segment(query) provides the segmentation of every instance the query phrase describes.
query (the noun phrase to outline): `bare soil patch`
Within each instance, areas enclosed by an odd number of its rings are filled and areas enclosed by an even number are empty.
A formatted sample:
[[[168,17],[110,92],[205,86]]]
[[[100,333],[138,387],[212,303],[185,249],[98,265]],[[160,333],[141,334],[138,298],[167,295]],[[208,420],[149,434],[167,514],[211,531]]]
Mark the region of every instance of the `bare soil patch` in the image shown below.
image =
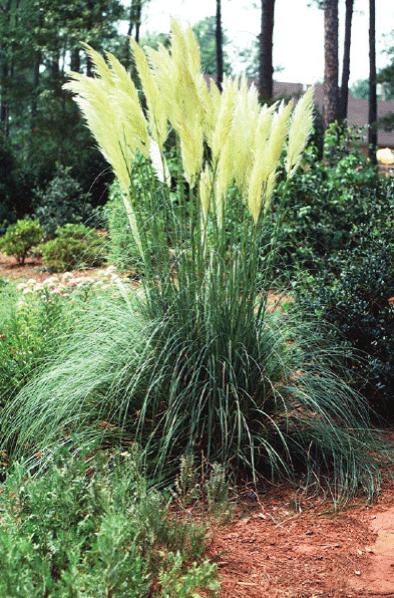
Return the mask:
[[[353,501],[337,513],[330,501],[315,497],[298,502],[297,493],[282,487],[239,505],[243,508],[229,525],[213,532],[208,556],[218,564],[222,580],[221,598],[371,598],[394,597],[394,528],[393,483],[387,481],[375,504],[369,504],[362,498]]]
[[[42,259],[41,257],[27,257],[23,266],[17,263],[16,258],[0,253],[0,278],[13,281],[19,281],[31,279],[42,282],[53,275],[43,268]],[[95,269],[73,271],[73,277],[81,277],[89,275],[92,275],[101,268],[97,268]]]
[[[301,498],[296,490],[283,485],[259,494],[251,492],[239,497],[235,514],[230,524],[213,529],[208,549],[208,557],[218,564],[222,585],[220,598],[373,598],[394,597],[394,483],[387,479],[377,500],[371,505],[361,498],[353,501],[336,514],[331,502],[321,497]],[[13,258],[0,253],[0,278],[16,281],[34,279],[41,283],[52,274],[43,271],[41,258],[36,257],[28,258],[24,266],[20,266]],[[73,272],[74,276],[84,276],[95,273],[95,269]],[[273,295],[269,298],[270,306],[275,305],[279,297]]]

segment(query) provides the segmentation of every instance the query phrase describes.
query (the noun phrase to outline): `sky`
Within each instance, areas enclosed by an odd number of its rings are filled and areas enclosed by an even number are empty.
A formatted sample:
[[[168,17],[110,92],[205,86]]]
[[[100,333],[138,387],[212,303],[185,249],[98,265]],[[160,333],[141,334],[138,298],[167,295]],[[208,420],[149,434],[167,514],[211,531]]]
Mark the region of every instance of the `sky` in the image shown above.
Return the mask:
[[[281,81],[314,84],[323,80],[324,68],[323,38],[324,34],[323,12],[314,7],[307,7],[311,0],[276,0],[273,56],[274,68],[281,67],[281,71],[273,77]],[[216,0],[149,0],[145,7],[141,35],[145,32],[168,32],[170,28],[170,15],[192,25],[207,16],[215,14]],[[260,2],[252,0],[222,0],[222,21],[230,41],[229,48],[230,52],[252,45],[260,30]],[[368,50],[368,0],[355,0],[355,10],[353,18],[351,55],[350,84],[360,79],[368,78],[369,63]],[[376,0],[377,64],[378,70],[390,61],[384,51],[390,44],[390,35],[394,28],[394,0]],[[340,63],[343,51],[344,1],[340,0]]]

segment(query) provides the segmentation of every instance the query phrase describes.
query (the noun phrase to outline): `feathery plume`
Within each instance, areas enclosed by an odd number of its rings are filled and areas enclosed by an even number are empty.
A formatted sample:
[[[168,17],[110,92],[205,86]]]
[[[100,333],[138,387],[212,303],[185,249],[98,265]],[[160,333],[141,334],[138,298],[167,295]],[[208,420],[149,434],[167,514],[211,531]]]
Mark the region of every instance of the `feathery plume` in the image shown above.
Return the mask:
[[[293,114],[291,121],[287,151],[286,168],[287,174],[290,179],[293,176],[301,161],[302,155],[309,137],[311,133],[313,125],[314,93],[314,89],[312,86],[298,102]]]
[[[218,111],[215,128],[212,135],[211,147],[212,153],[212,160],[215,165],[218,161],[222,150],[226,143],[232,127],[237,100],[238,87],[236,82],[225,79],[223,83],[223,89],[220,100],[220,107]]]
[[[212,173],[209,166],[206,164],[201,174],[199,184],[199,190],[201,205],[201,223],[203,232],[203,236],[202,240],[204,245],[209,211],[210,211],[212,195]]]
[[[159,90],[153,76],[144,53],[134,39],[130,40],[132,46],[134,59],[141,82],[148,107],[148,117],[152,135],[159,147],[161,152],[168,135],[167,117]]]

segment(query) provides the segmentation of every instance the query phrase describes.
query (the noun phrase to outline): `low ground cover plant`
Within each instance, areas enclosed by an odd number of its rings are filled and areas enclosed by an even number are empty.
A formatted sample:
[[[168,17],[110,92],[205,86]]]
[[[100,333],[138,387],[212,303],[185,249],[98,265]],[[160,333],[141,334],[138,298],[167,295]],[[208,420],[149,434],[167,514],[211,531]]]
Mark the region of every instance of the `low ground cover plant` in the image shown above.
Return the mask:
[[[219,587],[217,580],[217,566],[204,559],[207,524],[194,522],[191,518],[171,517],[168,499],[148,485],[141,472],[138,452],[132,447],[121,452],[99,452],[93,446],[91,451],[73,456],[66,448],[45,461],[42,474],[32,476],[26,464],[15,464],[0,488],[0,545],[2,564],[0,571],[0,593],[8,598],[71,598],[80,597],[91,598],[161,596],[198,597],[201,589],[213,596]]]

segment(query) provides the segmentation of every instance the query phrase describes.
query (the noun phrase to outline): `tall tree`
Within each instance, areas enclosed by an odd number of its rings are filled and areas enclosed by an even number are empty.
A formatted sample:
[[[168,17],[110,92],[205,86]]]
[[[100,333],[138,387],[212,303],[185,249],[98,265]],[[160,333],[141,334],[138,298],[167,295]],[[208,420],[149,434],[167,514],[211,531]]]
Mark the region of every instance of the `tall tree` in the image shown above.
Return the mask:
[[[124,13],[120,0],[0,0],[0,115],[2,136],[7,137],[10,150],[15,155],[21,186],[25,184],[28,191],[21,190],[21,196],[32,197],[31,189],[44,184],[53,177],[56,160],[73,168],[73,175],[88,189],[104,166],[83,126],[75,105],[61,88],[71,64],[74,69],[86,72],[88,66],[85,58],[79,55],[80,41],[84,40],[100,51],[105,49],[112,50],[119,37],[117,25]]]
[[[377,159],[376,150],[377,148],[377,130],[376,126],[377,116],[377,101],[376,78],[376,36],[375,13],[375,0],[369,0],[369,84],[369,105],[368,128],[368,154],[372,164],[377,165]]]
[[[339,112],[339,119],[342,121],[346,121],[347,117],[350,69],[350,59],[351,37],[352,21],[354,4],[354,0],[346,0],[345,34],[342,73],[342,77],[340,93]]]
[[[142,14],[142,0],[131,0],[131,3],[129,12],[129,16],[128,37],[131,37],[133,33],[134,28],[134,38],[137,43],[139,43],[140,39],[141,18]]]
[[[339,114],[338,67],[338,30],[339,26],[338,15],[338,0],[324,0],[324,79],[323,92],[324,94],[323,107],[324,126],[326,130],[330,124],[338,120]]]
[[[261,101],[270,101],[273,97],[273,41],[275,0],[261,0],[261,26],[259,38],[259,96]]]
[[[226,47],[229,41],[225,30],[221,27],[222,69],[222,75],[218,71],[217,42],[217,17],[213,15],[205,18],[194,25],[193,29],[200,47],[202,72],[207,75],[214,75],[218,80],[223,78],[223,74],[230,75],[232,74],[231,66]]]
[[[222,30],[221,7],[221,0],[216,0],[216,29],[215,33],[216,43],[216,57],[217,69],[216,78],[218,87],[220,91],[222,90],[223,76],[223,34]]]

